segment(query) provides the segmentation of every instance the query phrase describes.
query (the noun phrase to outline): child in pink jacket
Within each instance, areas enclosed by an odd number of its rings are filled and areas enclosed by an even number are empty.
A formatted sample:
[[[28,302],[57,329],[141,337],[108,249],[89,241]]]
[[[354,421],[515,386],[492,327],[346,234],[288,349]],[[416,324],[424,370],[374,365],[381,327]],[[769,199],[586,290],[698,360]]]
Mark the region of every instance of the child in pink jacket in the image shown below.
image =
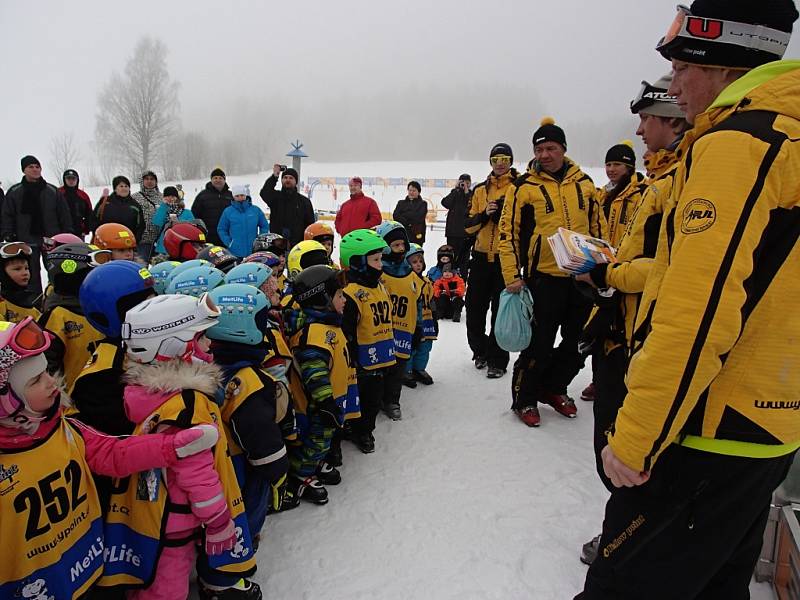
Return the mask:
[[[118,438],[101,434],[79,422],[63,417],[58,382],[47,373],[47,361],[43,353],[49,347],[50,339],[29,316],[18,324],[0,322],[0,511],[3,540],[14,545],[13,551],[5,552],[0,568],[0,598],[35,597],[74,599],[85,594],[103,573],[105,549],[100,505],[91,472],[120,478],[141,470],[176,465],[179,458],[200,451],[206,451],[218,441],[217,429],[208,426],[142,438]]]
[[[197,541],[201,542],[197,567],[202,598],[223,590],[242,591],[235,597],[260,598],[258,585],[242,578],[254,572],[255,565],[244,513],[235,522],[232,509],[241,497],[227,450],[227,443],[223,435],[213,452],[207,449],[171,467],[162,475],[140,474],[139,487],[130,485],[127,494],[113,495],[111,501],[132,506],[133,517],[124,524],[135,529],[139,513],[150,508],[161,497],[164,503],[158,522],[167,514],[163,537],[159,534],[160,557],[149,573],[141,573],[141,583],[146,588],[129,592],[127,598],[150,600],[184,598],[188,596],[190,575],[197,556]],[[129,361],[125,376],[124,404],[127,417],[136,425],[134,436],[159,431],[174,432],[193,424],[218,422],[220,412],[212,399],[220,384],[219,368],[198,358],[198,339],[206,329],[215,325],[219,312],[204,294],[200,299],[182,295],[163,295],[148,299],[128,311],[123,329]],[[151,502],[129,502],[134,493],[138,497],[145,490]],[[159,485],[164,486],[167,493],[159,492]]]

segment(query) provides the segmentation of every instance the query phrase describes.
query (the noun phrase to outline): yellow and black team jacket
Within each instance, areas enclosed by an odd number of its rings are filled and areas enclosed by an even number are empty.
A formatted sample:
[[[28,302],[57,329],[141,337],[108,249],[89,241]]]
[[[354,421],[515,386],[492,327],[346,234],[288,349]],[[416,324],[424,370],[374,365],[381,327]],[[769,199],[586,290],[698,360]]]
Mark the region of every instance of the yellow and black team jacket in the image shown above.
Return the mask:
[[[50,347],[45,353],[48,360],[48,368],[52,371],[57,370],[63,372],[65,385],[67,389],[71,388],[75,380],[92,355],[91,347],[105,336],[95,329],[81,313],[65,306],[57,306],[44,312],[40,318],[39,325],[54,336]]]
[[[62,417],[60,425],[54,428],[50,435],[33,446],[15,451],[3,450],[0,454],[0,513],[2,521],[2,535],[5,543],[4,557],[0,564],[0,598],[43,598],[74,599],[82,596],[103,572],[103,526],[97,492],[85,456],[85,446],[78,429]]]
[[[560,182],[533,163],[527,173],[519,177],[507,191],[500,222],[500,258],[504,279],[507,285],[523,277],[530,277],[536,272],[565,278],[569,275],[558,268],[547,238],[556,233],[560,226],[579,233],[605,238],[607,233],[605,220],[598,202],[596,189],[590,177],[581,170],[579,166],[567,159],[567,167],[564,177]]]
[[[373,370],[395,365],[395,345],[392,318],[392,303],[384,285],[380,283],[374,288],[354,282],[349,282],[343,290],[346,300],[343,322],[343,331],[354,346],[356,365],[363,369]]]
[[[633,217],[640,203],[647,184],[644,177],[641,173],[635,172],[627,186],[606,206],[608,191],[605,187],[598,190],[597,197],[598,204],[603,208],[603,212],[607,222],[607,235],[606,240],[617,250],[626,230],[633,221]]]
[[[643,345],[631,358],[627,380],[628,394],[608,440],[614,452],[631,469],[649,471],[662,451],[673,442],[709,452],[760,458],[785,455],[800,447],[800,354],[797,350],[800,322],[795,313],[800,295],[800,128],[800,61],[778,61],[754,69],[724,89],[708,110],[696,118],[694,129],[687,132],[677,152],[684,154],[675,174],[673,194],[676,203],[665,211],[656,257],[645,288],[634,337],[647,336]]]
[[[470,203],[468,216],[465,222],[465,232],[467,236],[475,236],[473,252],[484,254],[489,262],[495,261],[499,251],[499,216],[502,210],[507,191],[520,174],[513,168],[507,173],[498,177],[491,173],[486,180],[475,187]],[[486,207],[491,201],[498,204],[498,211],[493,217],[486,214]]]
[[[620,311],[613,326],[624,339],[627,352],[631,351],[634,324],[644,286],[654,260],[664,208],[668,202],[678,161],[676,154],[673,150],[662,149],[649,161],[652,176],[648,181],[640,202],[635,212],[631,217],[617,248],[617,262],[607,266],[605,273],[605,281],[607,286],[615,288],[621,295],[619,307]],[[606,342],[606,352],[617,344]]]
[[[328,373],[333,400],[340,412],[336,417],[342,417],[338,424],[343,425],[344,421],[361,417],[356,371],[352,363],[346,338],[340,327],[315,321],[307,325],[292,336],[290,343],[293,353],[309,347],[319,350],[328,355]],[[297,411],[298,426],[302,434],[307,434],[309,429],[307,405],[310,393],[303,385],[300,376],[290,380],[298,385],[297,394],[298,398],[302,398]],[[292,391],[293,399],[295,395],[295,387]],[[301,366],[296,366],[298,372]]]
[[[6,298],[0,298],[0,318],[5,321],[15,323],[19,323],[27,317],[29,316],[38,321],[42,313],[36,307],[25,307],[17,305]]]
[[[384,270],[381,280],[384,284],[390,298],[392,306],[391,316],[395,346],[395,356],[399,359],[410,359],[412,351],[412,342],[417,323],[418,303],[422,289],[419,279],[412,270],[401,276],[392,275]]]
[[[100,586],[128,585],[133,587],[150,585],[155,575],[161,547],[167,542],[164,534],[169,512],[189,512],[190,507],[171,503],[167,496],[167,488],[162,469],[154,469],[116,480],[106,520],[104,541],[107,552],[123,559],[106,563],[104,574],[100,581]],[[254,573],[256,565],[242,497],[229,452],[226,436],[221,434],[213,450],[214,462],[238,536],[234,548],[218,556],[208,556],[210,568],[225,574],[244,577]],[[221,416],[215,403],[202,393],[194,390],[182,390],[167,400],[149,417],[135,428],[134,435],[145,435],[165,426],[187,428],[201,424],[214,424],[219,426]]]
[[[438,331],[434,314],[434,305],[433,284],[428,276],[423,274],[416,275],[421,281],[420,307],[422,315],[422,340],[436,340],[438,336]]]

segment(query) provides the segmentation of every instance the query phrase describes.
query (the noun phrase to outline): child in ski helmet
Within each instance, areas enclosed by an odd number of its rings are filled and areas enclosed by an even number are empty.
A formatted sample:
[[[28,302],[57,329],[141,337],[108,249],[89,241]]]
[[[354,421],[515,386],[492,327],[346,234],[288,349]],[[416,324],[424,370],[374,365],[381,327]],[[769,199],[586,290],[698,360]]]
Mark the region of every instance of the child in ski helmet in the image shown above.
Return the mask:
[[[437,261],[436,265],[430,268],[427,275],[432,282],[436,282],[442,275],[444,265],[453,265],[455,260],[455,252],[452,246],[446,244],[441,246],[437,250]]]
[[[103,527],[100,502],[92,477],[92,472],[121,478],[138,471],[175,465],[179,459],[210,448],[219,437],[215,429],[207,427],[190,429],[176,434],[159,434],[143,438],[122,439],[100,434],[76,420],[64,417],[61,405],[61,395],[57,381],[46,372],[47,362],[43,354],[51,338],[29,316],[18,324],[0,322],[0,452],[4,455],[0,500],[0,512],[3,516],[3,534],[17,546],[6,553],[0,569],[0,598],[17,598],[31,581],[42,581],[38,591],[50,598],[81,598],[95,583],[103,572]],[[46,527],[29,525],[35,507],[30,492],[37,489],[45,480],[57,503],[57,509],[46,511]],[[77,571],[64,563],[63,556],[80,556],[81,568]],[[60,540],[57,548],[49,543],[53,539]]]
[[[178,294],[189,295],[198,298],[212,289],[223,283],[225,276],[223,272],[211,266],[203,265],[184,270],[171,279],[166,289],[166,294]]]
[[[205,260],[225,274],[239,262],[239,258],[228,249],[223,246],[211,246],[210,244],[197,253],[197,259]]]
[[[187,222],[178,222],[169,227],[164,234],[163,242],[167,253],[170,259],[182,262],[197,258],[198,252],[204,248],[207,244],[206,236],[204,230],[195,223]]]
[[[115,491],[110,502],[129,507],[129,512],[110,512],[106,520],[113,525],[113,542],[130,544],[144,536],[161,549],[141,565],[121,565],[107,578],[110,583],[136,583],[147,587],[128,595],[134,600],[154,597],[185,598],[189,590],[188,574],[196,561],[196,538],[200,538],[203,549],[197,566],[202,585],[207,578],[239,579],[251,574],[255,567],[241,494],[229,456],[226,437],[221,435],[214,448],[206,450],[162,473],[158,472],[139,473],[126,490]],[[199,298],[168,294],[149,298],[127,311],[121,331],[129,361],[125,376],[124,402],[126,414],[135,425],[133,435],[146,437],[153,432],[173,432],[194,425],[217,425],[221,420],[218,407],[213,400],[220,382],[221,371],[214,364],[192,360],[197,338],[217,323],[220,312],[206,293]],[[168,510],[168,506],[185,506],[188,511]],[[235,545],[241,545],[244,551],[234,551]]]
[[[428,385],[432,384],[433,380],[426,370],[433,342],[437,338],[438,330],[434,314],[432,282],[424,275],[425,264],[423,248],[419,244],[412,243],[406,256],[406,260],[417,278],[421,286],[417,309],[417,322],[412,343],[412,353],[405,370],[403,384],[414,388],[418,382]]]
[[[329,224],[323,221],[318,221],[308,226],[304,232],[304,240],[313,240],[322,244],[327,249],[329,259],[332,255],[334,247],[334,230]]]
[[[8,242],[0,244],[0,320],[16,323],[29,316],[37,320],[41,314],[37,307],[38,294],[27,289],[31,277],[30,264],[32,253],[31,247],[23,242]]]
[[[133,260],[135,255],[135,250],[137,245],[137,241],[132,231],[124,225],[116,223],[104,223],[96,229],[92,243],[101,249],[111,251],[111,260]]]
[[[155,264],[150,267],[149,270],[153,278],[154,284],[154,289],[157,295],[165,293],[167,279],[172,270],[182,264],[176,261],[166,260]]]

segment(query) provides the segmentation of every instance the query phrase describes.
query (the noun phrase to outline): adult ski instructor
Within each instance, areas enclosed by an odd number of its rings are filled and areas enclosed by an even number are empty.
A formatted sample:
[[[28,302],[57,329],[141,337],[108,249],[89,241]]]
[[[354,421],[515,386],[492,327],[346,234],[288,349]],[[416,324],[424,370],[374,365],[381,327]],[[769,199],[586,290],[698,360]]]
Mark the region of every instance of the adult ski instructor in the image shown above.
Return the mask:
[[[658,46],[659,53],[672,61],[673,81],[669,90],[694,126],[675,151],[682,161],[676,172],[671,203],[665,210],[655,262],[646,285],[633,337],[648,336],[631,359],[627,379],[628,393],[602,452],[604,470],[616,488],[608,502],[597,557],[589,569],[581,599],[614,598],[745,598],[761,544],[772,492],[784,478],[800,443],[800,413],[796,410],[800,380],[800,320],[786,315],[787,303],[795,307],[799,296],[800,228],[800,61],[782,61],[798,13],[792,0],[696,0],[689,9],[680,6],[676,20]]]
[[[305,228],[316,221],[311,201],[305,196],[299,193],[297,188],[299,175],[295,169],[282,167],[278,164],[273,164],[273,173],[265,182],[260,192],[260,196],[270,210],[270,231],[281,235],[289,241],[290,247],[303,240]],[[282,187],[279,191],[274,188],[280,175]]]

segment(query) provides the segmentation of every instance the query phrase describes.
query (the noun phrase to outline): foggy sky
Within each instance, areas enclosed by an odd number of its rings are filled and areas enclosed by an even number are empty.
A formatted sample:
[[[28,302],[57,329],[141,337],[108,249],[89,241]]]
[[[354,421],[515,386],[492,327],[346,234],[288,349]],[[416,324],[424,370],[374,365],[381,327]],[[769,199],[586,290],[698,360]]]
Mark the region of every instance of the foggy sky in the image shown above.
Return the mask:
[[[114,70],[121,72],[140,35],[160,37],[169,47],[168,64],[171,75],[180,82],[183,127],[217,132],[231,129],[231,106],[243,99],[254,104],[279,95],[324,119],[327,102],[360,95],[377,96],[395,91],[408,95],[408,112],[425,111],[426,91],[464,81],[494,88],[491,110],[462,114],[455,105],[443,118],[466,123],[498,118],[504,102],[504,86],[534,90],[543,106],[503,124],[502,131],[513,131],[511,143],[523,157],[530,153],[530,136],[542,114],[551,114],[569,132],[569,124],[630,117],[632,138],[636,123],[627,108],[642,79],[656,80],[670,65],[652,49],[674,17],[676,0],[574,0],[494,2],[420,0],[358,2],[318,0],[290,3],[231,1],[142,1],[126,3],[91,0],[72,2],[44,0],[34,4],[0,0],[0,81],[3,87],[0,115],[0,178],[5,189],[20,178],[19,157],[31,153],[43,161],[45,178],[54,183],[60,177],[48,168],[50,138],[62,132],[74,131],[82,146],[83,161],[90,160],[98,92]],[[329,139],[324,156],[314,156],[314,135],[281,111],[269,117],[281,125],[280,145],[299,135],[313,159],[335,160]],[[483,156],[491,139],[453,139],[451,155],[442,158]],[[383,121],[378,147],[391,147],[391,114]],[[785,57],[800,56],[796,34]],[[411,147],[406,159],[418,159]],[[360,159],[375,160],[382,158],[371,154]]]

